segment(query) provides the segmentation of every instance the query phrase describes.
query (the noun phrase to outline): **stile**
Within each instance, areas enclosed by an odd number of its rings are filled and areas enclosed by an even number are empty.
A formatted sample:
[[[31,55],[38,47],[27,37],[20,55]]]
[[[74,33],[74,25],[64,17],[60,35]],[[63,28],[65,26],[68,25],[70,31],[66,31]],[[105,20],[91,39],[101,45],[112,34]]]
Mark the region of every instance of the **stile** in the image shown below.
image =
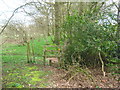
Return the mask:
[[[60,46],[56,45],[46,45],[45,44],[43,53],[43,57],[44,67],[45,65],[45,61],[46,59],[49,60],[49,64],[51,67],[53,61],[54,62],[60,62],[60,59],[61,55],[60,54],[61,50],[60,49],[56,50],[47,50],[48,47],[52,47],[61,48],[63,46],[59,45]],[[46,56],[47,52],[51,52],[49,53],[54,52],[59,53],[56,55],[47,55]]]

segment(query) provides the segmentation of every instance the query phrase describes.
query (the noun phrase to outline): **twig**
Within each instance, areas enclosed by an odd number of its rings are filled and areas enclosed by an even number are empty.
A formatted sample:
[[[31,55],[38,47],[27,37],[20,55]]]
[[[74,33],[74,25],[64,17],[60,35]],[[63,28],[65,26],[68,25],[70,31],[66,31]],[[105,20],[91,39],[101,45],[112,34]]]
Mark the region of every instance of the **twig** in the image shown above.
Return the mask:
[[[73,76],[70,77],[67,83],[69,83],[71,79],[72,79],[80,72],[76,72]]]
[[[119,8],[113,0],[112,1],[112,2],[115,6],[118,10]]]

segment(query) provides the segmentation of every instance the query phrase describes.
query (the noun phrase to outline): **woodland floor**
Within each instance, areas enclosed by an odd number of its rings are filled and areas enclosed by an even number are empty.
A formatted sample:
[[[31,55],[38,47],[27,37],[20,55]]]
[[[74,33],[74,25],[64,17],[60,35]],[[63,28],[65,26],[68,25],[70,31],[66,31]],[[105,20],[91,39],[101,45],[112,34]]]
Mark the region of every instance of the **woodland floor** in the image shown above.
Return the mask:
[[[72,79],[71,78],[71,82],[70,80],[68,84],[68,80],[65,79],[70,76],[68,75],[66,75],[66,71],[64,70],[60,70],[53,67],[47,67],[48,70],[51,70],[55,73],[49,78],[51,78],[50,82],[53,82],[51,87],[58,88],[119,88],[120,90],[120,82],[117,81],[119,77],[114,75],[109,74],[111,73],[106,73],[106,75],[104,78],[101,71],[97,69],[92,70],[94,69],[92,69],[90,70],[92,74],[93,80],[92,80],[87,76],[83,73],[80,73],[77,75]]]
[[[77,75],[68,82],[67,78],[70,76],[65,73],[68,72],[63,69],[58,69],[52,66],[42,66],[39,64],[30,64],[32,65],[26,64],[29,68],[28,67],[25,71],[25,68],[23,67],[19,67],[19,71],[16,67],[16,71],[14,68],[13,72],[11,72],[3,73],[3,87],[16,87],[13,85],[11,86],[9,85],[13,83],[11,82],[16,82],[16,80],[17,80],[17,84],[20,83],[24,85],[24,87],[28,87],[31,88],[35,87],[40,88],[40,87],[47,88],[119,88],[120,90],[120,82],[118,82],[118,80],[119,76],[117,75],[111,75],[110,73],[106,73],[106,75],[104,78],[100,69],[92,69],[90,70],[93,80],[92,80],[87,76],[83,73],[82,72]],[[31,80],[28,80],[23,76],[30,76],[28,77],[33,79],[32,80],[33,81],[29,82]],[[43,71],[41,73],[42,75],[38,78],[37,76],[39,71]],[[17,74],[17,77],[11,76],[10,77],[10,73],[15,74],[13,75]],[[30,74],[30,72],[34,73],[34,75],[32,74]],[[53,73],[48,74],[46,73],[51,72]],[[5,66],[4,66],[4,68],[9,68]],[[24,80],[28,81],[27,83],[26,81],[26,84]],[[18,80],[16,79],[19,78],[20,80],[20,81]],[[26,71],[28,69],[31,71]],[[23,74],[20,74],[21,73]],[[11,80],[12,79],[14,80]],[[28,83],[30,84],[27,84]]]

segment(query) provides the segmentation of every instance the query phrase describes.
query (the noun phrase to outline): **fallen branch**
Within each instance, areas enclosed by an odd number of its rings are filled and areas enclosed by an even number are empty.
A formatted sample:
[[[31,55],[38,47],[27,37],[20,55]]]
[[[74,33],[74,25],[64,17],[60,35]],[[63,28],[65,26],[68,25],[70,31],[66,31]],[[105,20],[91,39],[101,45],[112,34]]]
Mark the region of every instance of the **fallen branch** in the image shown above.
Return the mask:
[[[72,76],[71,76],[67,82],[68,83],[78,74],[80,73],[78,72],[77,72]]]
[[[102,66],[103,77],[104,76],[105,76],[104,66],[104,62],[103,61],[100,53],[99,52],[99,56]]]

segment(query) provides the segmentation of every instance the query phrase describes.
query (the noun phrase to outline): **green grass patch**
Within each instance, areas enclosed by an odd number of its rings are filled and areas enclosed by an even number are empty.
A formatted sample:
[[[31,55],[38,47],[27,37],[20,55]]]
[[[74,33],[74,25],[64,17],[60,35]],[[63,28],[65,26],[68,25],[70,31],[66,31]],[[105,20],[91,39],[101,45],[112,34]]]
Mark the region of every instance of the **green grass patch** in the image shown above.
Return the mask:
[[[36,66],[33,64],[28,64],[26,58],[27,60],[26,53],[26,45],[24,46],[16,45],[12,45],[11,44],[3,46],[2,55],[3,53],[2,58],[2,63],[3,79],[2,77],[3,85],[1,85],[5,88],[30,88],[28,87],[32,88],[35,87],[33,88],[40,87],[46,87],[50,84],[47,83],[48,79],[44,78],[47,76],[52,73],[49,71],[44,71],[43,72],[42,67]],[[43,56],[42,58],[43,52],[43,47],[46,43],[45,39],[43,38],[39,39],[37,39],[30,42],[33,45],[35,54],[36,64],[41,64],[39,65],[43,64],[42,59],[43,61]],[[52,44],[51,37],[48,37],[47,39],[47,43],[48,43]]]
[[[25,62],[26,60],[26,56],[20,55],[3,55],[2,58],[2,62],[5,63],[16,63]]]
[[[35,55],[37,55],[42,56],[43,52],[43,46],[47,43],[52,44],[50,45],[55,45],[52,43],[51,36],[50,36],[46,38],[42,37],[44,38],[40,38],[30,41],[30,45],[33,45]],[[13,44],[14,45],[9,44],[11,45],[4,45],[3,47],[2,54],[11,54],[20,55],[18,54],[22,55],[26,55],[27,50],[27,46],[26,45],[22,46],[24,45],[19,45],[15,44],[17,45]],[[52,46],[51,48],[53,49]]]
[[[5,76],[3,76],[3,83],[4,83],[3,87],[5,87],[9,88],[7,87],[11,88],[15,87],[16,88],[21,88],[26,87],[26,88],[30,87],[34,87],[38,86],[38,85],[42,87],[43,84],[44,86],[44,83],[47,83],[47,79],[44,78],[52,72],[46,71],[44,71],[40,70],[40,67],[34,66],[25,66],[21,68],[17,68],[12,70]]]

